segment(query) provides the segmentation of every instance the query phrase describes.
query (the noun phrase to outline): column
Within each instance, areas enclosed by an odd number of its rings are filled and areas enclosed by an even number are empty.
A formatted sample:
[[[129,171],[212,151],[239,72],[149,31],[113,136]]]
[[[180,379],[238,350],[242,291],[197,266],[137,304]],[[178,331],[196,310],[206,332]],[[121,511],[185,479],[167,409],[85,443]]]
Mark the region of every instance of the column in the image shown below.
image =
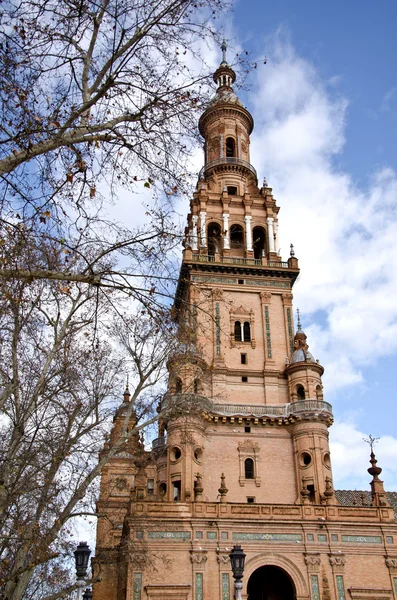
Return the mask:
[[[197,251],[198,249],[198,233],[197,228],[198,216],[196,215],[192,215],[192,231],[190,240],[191,242],[191,249]]]
[[[201,211],[199,217],[200,215],[200,236],[201,240],[200,241],[200,245],[201,247],[205,247],[207,246],[206,233],[206,211]]]
[[[224,213],[222,214],[223,222],[223,245],[224,249],[230,249],[229,225],[229,215],[228,213]]]
[[[252,244],[252,240],[251,221],[252,217],[250,215],[246,215],[245,217],[246,233],[246,248],[247,252],[249,252],[253,251]]]
[[[275,250],[278,254],[279,252],[279,247],[278,228],[278,222],[276,221],[274,221],[273,226],[274,230],[275,242]]]
[[[269,246],[269,252],[275,252],[274,237],[273,220],[274,222],[273,218],[269,217],[267,219],[268,230]]]
[[[241,135],[238,135],[237,138],[237,157],[240,158],[241,158]]]
[[[224,133],[220,134],[220,158],[224,158]]]

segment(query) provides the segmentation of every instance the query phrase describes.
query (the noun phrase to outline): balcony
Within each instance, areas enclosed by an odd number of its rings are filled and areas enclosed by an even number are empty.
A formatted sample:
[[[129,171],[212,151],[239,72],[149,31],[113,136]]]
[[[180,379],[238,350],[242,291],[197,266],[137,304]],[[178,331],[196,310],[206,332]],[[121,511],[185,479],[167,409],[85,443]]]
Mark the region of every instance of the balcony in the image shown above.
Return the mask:
[[[257,180],[257,173],[255,169],[249,162],[239,158],[235,157],[223,157],[207,162],[202,168],[199,173],[199,179],[201,179],[205,176],[206,172],[216,167],[225,167],[232,166],[241,167],[247,170],[254,175]]]
[[[210,412],[224,416],[244,416],[248,415],[259,418],[264,417],[282,417],[310,415],[316,416],[321,413],[327,413],[327,415],[332,417],[332,405],[321,400],[313,399],[306,399],[295,402],[289,403],[285,405],[255,405],[233,404],[224,404],[214,403]]]
[[[152,449],[154,450],[158,450],[163,449],[166,447],[167,443],[167,436],[163,436],[152,440]]]
[[[228,257],[217,255],[216,256],[212,255],[193,253],[192,255],[192,259],[197,262],[206,263],[220,263],[233,265],[252,266],[261,266],[273,268],[280,268],[284,269],[293,268],[297,267],[291,267],[287,261],[269,261],[265,258],[261,259],[250,258]]]

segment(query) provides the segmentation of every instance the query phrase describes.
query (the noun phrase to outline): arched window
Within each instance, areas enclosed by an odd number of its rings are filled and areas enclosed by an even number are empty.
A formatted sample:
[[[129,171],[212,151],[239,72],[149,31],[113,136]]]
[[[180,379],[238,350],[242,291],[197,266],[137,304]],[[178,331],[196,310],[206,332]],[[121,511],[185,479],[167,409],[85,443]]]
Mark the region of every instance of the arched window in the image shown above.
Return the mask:
[[[234,325],[234,337],[235,341],[242,341],[242,334],[241,323],[240,321],[236,321]]]
[[[179,378],[176,379],[175,387],[176,393],[182,393],[182,380]]]
[[[264,256],[265,252],[265,241],[266,237],[265,230],[261,227],[253,227],[253,239],[254,259],[260,259]]]
[[[298,400],[304,400],[305,398],[305,391],[303,386],[301,385],[297,385],[296,390]]]
[[[237,224],[235,224],[231,226],[230,231],[230,240],[231,248],[233,249],[242,248],[244,244],[244,234],[243,227]]]
[[[247,320],[243,325],[243,341],[248,342],[252,341],[251,340],[251,335],[250,324]]]
[[[226,157],[235,157],[235,142],[234,138],[230,137],[227,137],[229,138],[226,138]]]
[[[220,251],[221,241],[221,229],[219,223],[210,223],[207,230],[208,244],[208,255],[213,256]]]
[[[245,479],[254,479],[254,462],[252,458],[246,458],[244,462],[245,475]]]

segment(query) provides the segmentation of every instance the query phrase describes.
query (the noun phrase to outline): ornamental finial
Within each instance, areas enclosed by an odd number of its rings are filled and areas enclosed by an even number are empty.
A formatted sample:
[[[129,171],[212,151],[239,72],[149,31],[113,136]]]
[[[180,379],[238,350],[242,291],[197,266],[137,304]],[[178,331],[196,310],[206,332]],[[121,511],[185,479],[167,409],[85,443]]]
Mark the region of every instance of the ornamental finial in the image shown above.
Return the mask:
[[[298,307],[297,312],[297,317],[298,331],[302,331],[301,323],[300,318],[300,312]]]
[[[221,46],[222,54],[222,63],[227,64],[226,54],[227,48],[226,40],[224,38]]]

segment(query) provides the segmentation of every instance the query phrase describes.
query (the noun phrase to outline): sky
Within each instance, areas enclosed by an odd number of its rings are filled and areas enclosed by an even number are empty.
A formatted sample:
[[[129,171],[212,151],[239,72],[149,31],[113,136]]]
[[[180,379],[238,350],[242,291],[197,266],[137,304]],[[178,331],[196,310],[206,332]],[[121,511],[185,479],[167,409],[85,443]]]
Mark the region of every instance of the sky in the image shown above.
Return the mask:
[[[375,448],[386,490],[397,490],[397,277],[397,35],[397,3],[393,0],[382,0],[375,4],[366,0],[335,0],[331,2],[280,0],[271,3],[259,0],[235,0],[234,9],[224,21],[225,36],[230,40],[229,56],[246,49],[259,65],[248,78],[249,90],[238,90],[238,95],[253,115],[255,123],[251,147],[251,163],[257,168],[260,183],[266,178],[280,207],[279,228],[282,258],[288,259],[290,242],[294,244],[301,271],[300,277],[294,287],[294,306],[299,308],[311,351],[324,367],[324,399],[332,404],[335,421],[329,432],[335,489],[369,489],[369,447],[363,440],[371,434],[380,439]],[[113,216],[131,224],[144,221],[144,211],[136,210],[140,200],[121,197],[117,205],[112,207]],[[203,47],[206,60],[216,68],[221,60],[220,49]],[[185,222],[189,204],[186,199],[176,207]],[[81,534],[94,543],[93,527],[81,527]],[[198,171],[204,162],[199,148],[193,159]],[[147,193],[141,193],[141,201],[151,201]]]
[[[366,0],[324,3],[308,0],[298,3],[288,0],[271,3],[254,0],[237,0],[226,27],[237,48],[248,50],[259,65],[249,79],[249,89],[238,93],[255,119],[250,160],[257,170],[260,182],[265,175],[280,208],[279,227],[282,258],[288,258],[290,242],[294,244],[302,273],[294,288],[294,306],[299,308],[311,351],[325,368],[324,385],[325,399],[333,405],[335,423],[330,432],[335,488],[367,489],[370,477],[367,473],[369,448],[362,439],[370,434],[380,438],[375,448],[386,489],[397,490],[397,381],[395,377],[397,362],[397,57],[397,3],[387,0],[374,4]],[[262,56],[268,57],[266,66],[259,63]]]

